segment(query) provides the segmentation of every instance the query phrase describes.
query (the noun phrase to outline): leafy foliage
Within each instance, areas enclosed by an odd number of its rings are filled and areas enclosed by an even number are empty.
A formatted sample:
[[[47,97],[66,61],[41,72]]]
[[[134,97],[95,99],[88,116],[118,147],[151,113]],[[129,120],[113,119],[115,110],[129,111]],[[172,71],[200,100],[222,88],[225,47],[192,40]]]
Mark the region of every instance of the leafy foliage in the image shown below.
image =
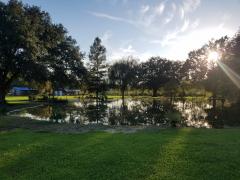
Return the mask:
[[[119,61],[118,61],[111,66],[109,70],[109,75],[110,85],[111,83],[114,87],[115,86],[119,87],[122,95],[122,98],[124,98],[124,93],[128,86],[129,86],[134,82],[132,81],[136,81],[136,68],[137,64],[136,60],[131,57],[126,57],[128,58],[124,58]]]
[[[106,85],[107,85],[106,81],[107,75],[106,53],[106,49],[101,43],[101,39],[97,37],[97,39],[96,37],[93,44],[90,48],[89,59],[89,82],[88,80],[89,90],[91,92],[95,92],[96,94],[97,99],[101,93],[102,96],[106,90]]]
[[[6,4],[0,2],[0,96],[0,102],[5,102],[5,96],[9,89],[12,82],[16,79],[20,77],[27,81],[35,80],[39,82],[43,82],[51,79],[54,85],[64,82],[65,83],[76,75],[80,77],[83,71],[83,66],[81,60],[83,59],[83,55],[79,51],[74,40],[67,36],[67,30],[60,24],[53,24],[48,13],[41,11],[39,7],[23,5],[22,3],[16,0],[11,0]]]

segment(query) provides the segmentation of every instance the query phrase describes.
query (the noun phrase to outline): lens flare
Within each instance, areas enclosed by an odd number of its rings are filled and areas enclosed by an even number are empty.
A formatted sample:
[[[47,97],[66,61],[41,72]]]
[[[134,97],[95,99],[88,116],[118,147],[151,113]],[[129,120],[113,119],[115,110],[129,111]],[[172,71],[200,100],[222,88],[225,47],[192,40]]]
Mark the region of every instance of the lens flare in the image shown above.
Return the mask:
[[[219,61],[217,61],[217,63],[223,71],[236,86],[240,89],[240,76],[238,74],[225,64]]]
[[[210,61],[214,61],[215,62],[219,60],[220,58],[220,56],[218,52],[214,51],[210,51],[208,55],[208,60]]]

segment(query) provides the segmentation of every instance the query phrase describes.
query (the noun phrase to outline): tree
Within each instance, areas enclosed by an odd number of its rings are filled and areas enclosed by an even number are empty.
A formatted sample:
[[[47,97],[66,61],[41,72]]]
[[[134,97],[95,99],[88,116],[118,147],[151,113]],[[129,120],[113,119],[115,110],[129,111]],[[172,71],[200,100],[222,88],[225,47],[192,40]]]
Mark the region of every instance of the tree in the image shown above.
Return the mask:
[[[79,86],[83,80],[83,79],[86,75],[86,70],[84,66],[82,61],[84,58],[84,54],[80,52],[79,48],[80,47],[76,46],[76,41],[69,36],[65,36],[64,40],[58,44],[54,49],[53,47],[50,51],[50,55],[45,58],[49,60],[49,63],[48,67],[52,70],[49,72],[49,80],[52,84],[53,88],[53,90],[60,88],[64,88],[66,86]]]
[[[197,50],[192,51],[188,54],[188,58],[185,63],[185,66],[188,70],[188,80],[189,78],[193,83],[200,82],[205,79],[206,79],[207,71],[208,70],[207,63],[208,65],[207,58],[207,50],[208,46],[206,45],[203,46],[203,47]]]
[[[123,102],[124,100],[125,91],[129,85],[131,85],[135,79],[136,77],[136,66],[137,62],[131,57],[126,57],[128,58],[124,58],[119,61],[115,63],[110,67],[109,74],[109,79],[111,83],[112,84],[120,88],[122,98]]]
[[[107,74],[106,55],[106,49],[101,43],[101,39],[97,37],[98,38],[95,38],[93,45],[90,47],[89,60],[90,61],[89,66],[89,82],[88,80],[89,86],[89,91],[92,92],[96,93],[96,97],[98,100],[99,96],[99,95],[103,95],[105,93],[106,89],[106,80]]]
[[[63,55],[61,59],[55,58],[54,50],[62,44],[67,41],[67,32],[61,24],[53,24],[48,13],[41,11],[39,7],[24,5],[20,2],[16,0],[10,0],[7,4],[0,2],[0,103],[5,103],[5,97],[13,81],[20,77],[26,81],[30,81],[34,80],[37,82],[44,82],[48,80],[53,71],[53,65],[63,61],[63,60],[70,61]],[[70,65],[75,67],[71,69],[79,68],[73,62],[77,61],[71,61]],[[69,74],[66,69],[65,74]],[[63,81],[61,78],[59,81]],[[78,58],[79,60],[83,58]],[[57,74],[61,74],[62,72]]]
[[[171,62],[168,60],[163,58],[157,57],[152,57],[146,62],[141,64],[141,73],[142,71],[141,83],[147,88],[152,90],[153,94],[152,94],[154,97],[157,96],[157,90],[170,80],[170,76]]]
[[[204,85],[206,89],[212,92],[214,97],[218,96],[216,95],[218,94],[222,94],[219,92],[223,91],[224,87],[224,86],[222,85],[226,83],[222,80],[226,78],[224,77],[224,73],[221,69],[219,65],[219,63],[221,63],[223,62],[223,58],[225,55],[226,45],[227,47],[228,42],[228,38],[226,37],[222,37],[221,39],[215,40],[210,41],[208,45],[208,50],[209,52],[213,51],[218,53],[222,57],[219,57],[218,62],[210,62],[210,64],[208,67],[207,77],[204,82]]]
[[[166,83],[164,87],[165,93],[171,97],[171,100],[173,100],[173,96],[175,96],[178,88],[180,85],[182,81],[185,76],[185,71],[183,65],[183,63],[179,61],[171,61],[170,64],[171,62],[170,68],[168,73],[169,77],[169,81]]]

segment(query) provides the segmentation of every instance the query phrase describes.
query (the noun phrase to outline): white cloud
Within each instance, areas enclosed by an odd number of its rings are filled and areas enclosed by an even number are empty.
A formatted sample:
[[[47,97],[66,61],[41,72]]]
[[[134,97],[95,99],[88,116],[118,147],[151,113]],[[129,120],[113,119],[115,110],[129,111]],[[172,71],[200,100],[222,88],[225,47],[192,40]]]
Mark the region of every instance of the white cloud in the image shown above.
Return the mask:
[[[182,26],[180,31],[183,32],[184,32],[188,29],[189,25],[189,20],[185,19],[183,26]]]
[[[144,61],[148,60],[151,56],[155,56],[153,55],[155,54],[149,51],[146,51],[142,52],[138,51],[134,48],[132,44],[128,44],[125,48],[122,47],[114,50],[114,51],[111,52],[108,59],[110,60],[110,63],[112,63],[124,57],[131,56],[132,56],[139,59],[140,61]]]
[[[189,51],[199,48],[206,43],[212,38],[220,38],[221,36],[234,34],[234,31],[225,27],[224,23],[227,24],[227,20],[230,18],[228,14],[223,14],[220,18],[221,24],[211,27],[204,27],[204,22],[201,22],[201,26],[199,26],[200,22],[198,18],[193,18],[191,13],[199,7],[201,3],[201,0],[182,0],[181,2],[177,1],[164,1],[159,4],[148,4],[140,5],[138,9],[130,9],[133,14],[125,14],[122,17],[109,15],[109,14],[94,12],[88,12],[97,17],[130,24],[138,29],[145,41],[149,43],[144,50],[136,49],[134,45],[139,40],[138,37],[133,37],[132,41],[122,39],[127,43],[118,45],[117,47],[111,46],[109,40],[111,39],[112,35],[111,31],[106,31],[102,37],[104,45],[106,44],[108,51],[108,59],[112,60],[122,58],[122,57],[131,55],[135,57],[138,57],[143,61],[152,56],[160,55],[168,58],[175,59],[185,60]]]
[[[123,22],[131,24],[135,24],[133,21],[125,19],[121,17],[114,16],[107,14],[103,13],[95,12],[90,11],[89,13],[97,17],[102,18],[109,19],[110,20]]]
[[[179,18],[184,19],[185,15],[185,14],[184,10],[181,6],[179,10],[180,16],[181,17]]]
[[[147,13],[150,9],[150,6],[148,5],[143,5],[141,8],[140,12],[143,14]]]
[[[189,33],[180,35],[180,31],[176,30],[171,32],[168,32],[166,36],[162,39],[155,39],[148,41],[151,45],[152,43],[154,47],[158,47],[163,51],[158,51],[149,49],[145,51],[139,51],[130,43],[126,44],[120,48],[111,51],[110,58],[108,59],[114,60],[119,59],[125,56],[133,56],[138,58],[142,61],[146,61],[148,59],[152,56],[156,56],[159,55],[166,58],[174,60],[186,60],[188,53],[193,50],[200,48],[212,38],[217,39],[222,37],[226,35],[230,36],[234,35],[234,31],[225,27],[223,22],[218,25],[211,27],[206,28],[196,29]],[[189,28],[192,26],[189,21]]]
[[[163,46],[163,47],[168,45],[172,43],[174,39],[176,39],[177,36],[179,32],[177,29],[176,31],[168,32],[161,41],[161,46]]]
[[[185,12],[189,12],[193,11],[198,8],[201,2],[201,0],[183,0],[183,9]]]
[[[165,25],[169,23],[173,20],[174,16],[174,14],[173,13],[169,14],[164,20],[164,23]]]
[[[157,15],[161,15],[164,11],[165,7],[165,4],[163,2],[161,3],[155,8],[155,12]]]
[[[121,51],[125,54],[129,54],[137,52],[136,51],[133,47],[132,45],[128,45],[128,47],[126,48],[120,48],[120,52]]]
[[[174,40],[172,40],[170,45],[167,51],[164,55],[165,56],[169,58],[176,59],[184,60],[186,59],[189,52],[195,49],[196,49],[200,48],[212,38],[216,39],[220,38],[225,35],[232,36],[234,35],[235,31],[232,30],[225,27],[223,23],[221,23],[217,26],[209,27],[207,28],[203,28],[195,30],[190,33],[181,36],[177,36]]]
[[[191,24],[189,20],[187,19],[185,19],[183,25],[181,27],[177,27],[175,30],[168,32],[164,35],[162,39],[158,39],[152,40],[149,41],[150,44],[161,44],[162,47],[165,47],[170,45],[174,43],[175,43],[175,41],[178,37],[179,36],[185,32],[189,29],[192,28],[190,29],[195,29],[199,24],[199,19],[197,19]]]
[[[191,27],[192,29],[196,29],[199,25],[199,19],[196,19],[191,25]]]

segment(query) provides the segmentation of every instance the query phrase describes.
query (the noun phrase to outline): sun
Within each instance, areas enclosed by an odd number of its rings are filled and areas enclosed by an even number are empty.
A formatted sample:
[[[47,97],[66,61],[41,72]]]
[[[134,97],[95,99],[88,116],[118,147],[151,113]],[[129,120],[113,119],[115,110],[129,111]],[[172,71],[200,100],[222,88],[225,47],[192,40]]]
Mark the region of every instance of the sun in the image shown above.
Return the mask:
[[[214,61],[215,62],[219,60],[220,58],[220,54],[218,52],[214,51],[210,51],[208,55],[208,60],[210,61]]]

